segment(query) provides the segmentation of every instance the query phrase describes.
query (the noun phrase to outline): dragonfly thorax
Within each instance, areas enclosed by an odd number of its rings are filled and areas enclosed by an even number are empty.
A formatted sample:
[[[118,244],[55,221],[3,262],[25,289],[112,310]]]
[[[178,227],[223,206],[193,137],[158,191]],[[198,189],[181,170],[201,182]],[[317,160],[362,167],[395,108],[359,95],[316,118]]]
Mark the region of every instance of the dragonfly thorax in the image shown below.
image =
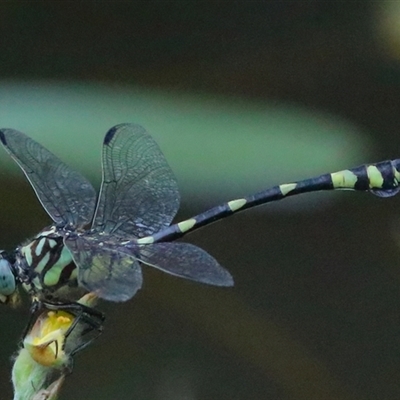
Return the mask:
[[[27,244],[18,248],[16,252],[16,261],[15,266],[19,280],[27,291],[32,294],[36,294],[40,297],[53,293],[62,287],[68,285],[76,286],[77,270],[70,252],[64,245],[63,236],[58,233],[56,228],[52,227],[41,232],[31,241]]]

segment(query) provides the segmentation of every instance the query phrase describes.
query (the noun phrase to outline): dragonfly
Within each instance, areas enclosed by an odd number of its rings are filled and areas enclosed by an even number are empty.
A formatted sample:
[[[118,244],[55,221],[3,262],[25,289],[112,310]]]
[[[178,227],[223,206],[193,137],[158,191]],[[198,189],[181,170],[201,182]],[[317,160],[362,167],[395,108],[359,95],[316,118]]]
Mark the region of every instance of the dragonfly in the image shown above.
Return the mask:
[[[13,129],[0,129],[0,140],[5,149],[21,168],[32,186],[40,202],[53,222],[25,244],[19,246],[10,254],[2,252],[0,259],[0,302],[7,303],[21,286],[36,299],[48,302],[67,303],[81,297],[82,293],[93,292],[100,298],[116,302],[128,301],[142,286],[142,266],[149,266],[179,277],[207,284],[228,287],[234,284],[231,274],[204,250],[192,244],[175,241],[187,234],[216,221],[252,207],[308,192],[344,189],[370,192],[380,197],[390,197],[399,192],[400,159],[364,165],[295,182],[278,185],[249,196],[232,200],[178,223],[172,223],[179,207],[180,197],[176,179],[158,145],[144,128],[136,124],[120,124],[110,129],[105,136],[102,151],[102,180],[99,196],[89,181],[31,138]]]

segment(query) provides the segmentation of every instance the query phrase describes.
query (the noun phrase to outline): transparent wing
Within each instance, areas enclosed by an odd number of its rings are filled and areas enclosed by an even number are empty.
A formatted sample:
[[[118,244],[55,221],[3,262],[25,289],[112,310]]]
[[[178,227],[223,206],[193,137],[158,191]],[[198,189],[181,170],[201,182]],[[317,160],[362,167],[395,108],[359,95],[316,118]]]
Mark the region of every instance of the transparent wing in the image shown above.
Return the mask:
[[[19,131],[11,129],[0,129],[0,139],[5,149],[17,163],[25,174],[32,186],[39,200],[46,211],[55,223],[60,224],[70,224],[76,227],[88,224],[92,219],[94,211],[96,198],[96,192],[90,183],[83,176],[66,165],[50,152],[38,143]]]
[[[144,264],[148,265],[163,271],[172,275],[211,285],[220,286],[233,286],[234,282],[232,277],[228,271],[219,265],[219,263],[210,255],[199,247],[186,243],[171,243],[158,243],[140,246],[140,261]]]
[[[142,285],[142,275],[140,266],[136,258],[133,253],[129,254],[124,253],[119,250],[119,246],[108,241],[107,238],[102,238],[94,236],[74,236],[74,237],[64,237],[64,243],[70,251],[79,271],[78,278],[79,284],[89,291],[96,293],[99,297],[107,300],[119,302],[128,300],[133,297]]]
[[[169,225],[178,210],[180,198],[176,180],[161,151],[155,142],[145,129],[138,125],[130,124],[120,124],[109,130],[104,140],[102,165],[103,169],[103,177],[100,194],[93,226],[96,231],[103,231],[107,233],[117,233],[121,236],[129,235],[138,238],[150,235]]]

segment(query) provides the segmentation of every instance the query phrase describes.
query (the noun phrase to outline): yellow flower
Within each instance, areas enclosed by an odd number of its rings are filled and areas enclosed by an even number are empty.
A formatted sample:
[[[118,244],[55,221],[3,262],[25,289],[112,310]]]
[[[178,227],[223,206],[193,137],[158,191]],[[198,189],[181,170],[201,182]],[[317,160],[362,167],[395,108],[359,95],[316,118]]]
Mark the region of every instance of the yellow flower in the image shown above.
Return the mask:
[[[24,339],[23,345],[15,359],[12,374],[12,379],[14,387],[14,400],[39,399],[55,400],[62,384],[65,374],[72,368],[72,357],[75,351],[95,338],[100,334],[101,330],[97,330],[97,335],[87,337],[88,328],[94,329],[83,320],[76,321],[77,317],[68,312],[58,309],[50,310],[46,309],[40,314]],[[96,305],[97,296],[89,292],[78,301],[87,308]],[[101,317],[98,321],[100,329],[102,323]]]
[[[64,353],[65,339],[65,335],[74,321],[75,317],[68,313],[63,311],[48,311],[39,316],[31,330],[24,339],[24,347],[30,354],[33,360],[44,366],[51,367],[65,366],[68,361],[68,356]]]

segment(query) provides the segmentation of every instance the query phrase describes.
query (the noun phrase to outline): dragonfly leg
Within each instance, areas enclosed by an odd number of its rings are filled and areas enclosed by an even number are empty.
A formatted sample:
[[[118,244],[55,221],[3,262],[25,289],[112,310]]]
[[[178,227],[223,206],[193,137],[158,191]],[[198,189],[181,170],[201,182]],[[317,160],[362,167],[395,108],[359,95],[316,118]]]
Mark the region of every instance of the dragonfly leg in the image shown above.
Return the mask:
[[[25,327],[21,338],[21,345],[23,348],[23,342],[25,338],[28,334],[36,321],[38,314],[42,311],[42,307],[41,303],[37,298],[33,298],[33,300],[30,309],[30,315],[28,323]]]
[[[72,314],[75,318],[73,322],[65,334],[66,340],[80,322],[89,325],[82,331],[81,336],[83,336],[93,331],[97,333],[88,340],[82,343],[71,352],[71,356],[72,356],[87,346],[99,336],[100,336],[103,330],[103,325],[105,318],[103,313],[95,309],[77,302],[65,303],[55,303],[47,301],[43,303],[47,309],[56,311],[59,310],[63,310]]]
[[[73,356],[78,352],[84,349],[96,339],[100,336],[103,330],[103,325],[105,318],[104,314],[97,310],[93,308],[83,305],[79,303],[73,303],[69,304],[61,304],[62,308],[74,315],[75,319],[73,323],[66,333],[65,338],[67,339],[70,334],[74,330],[78,323],[82,322],[88,325],[81,333],[82,337],[92,332],[95,332],[95,334],[72,350],[70,355]],[[60,307],[56,308],[60,310]]]

